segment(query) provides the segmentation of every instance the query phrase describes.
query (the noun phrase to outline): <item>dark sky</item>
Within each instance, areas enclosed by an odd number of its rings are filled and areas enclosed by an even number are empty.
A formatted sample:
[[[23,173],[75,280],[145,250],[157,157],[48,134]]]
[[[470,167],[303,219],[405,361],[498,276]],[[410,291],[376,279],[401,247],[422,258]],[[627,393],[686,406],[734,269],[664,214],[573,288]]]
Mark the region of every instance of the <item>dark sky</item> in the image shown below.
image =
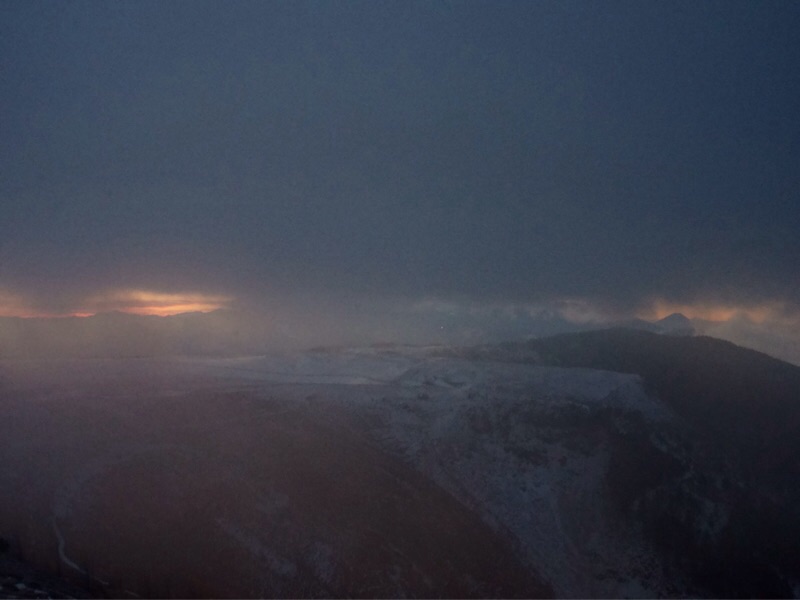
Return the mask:
[[[621,311],[635,311],[658,297],[677,303],[782,303],[794,310],[800,300],[800,2],[608,2],[407,2],[200,2],[37,2],[0,2],[0,291],[44,310],[66,311],[102,290],[129,288],[223,294],[242,299],[321,295],[350,299],[391,298],[530,303],[575,297]]]

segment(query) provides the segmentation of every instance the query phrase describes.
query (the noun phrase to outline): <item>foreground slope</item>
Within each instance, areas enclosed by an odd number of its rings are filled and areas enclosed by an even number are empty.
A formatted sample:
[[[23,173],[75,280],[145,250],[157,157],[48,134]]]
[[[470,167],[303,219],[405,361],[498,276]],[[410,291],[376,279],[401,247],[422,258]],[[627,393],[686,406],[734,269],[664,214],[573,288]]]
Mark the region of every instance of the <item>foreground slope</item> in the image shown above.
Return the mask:
[[[44,564],[118,594],[227,596],[492,597],[556,595],[562,597],[798,596],[795,490],[785,470],[793,460],[794,368],[718,341],[613,331],[465,350],[392,347],[325,351],[235,359],[8,361],[0,364],[0,484],[16,493],[0,497],[0,528]],[[743,384],[750,397],[732,396]]]
[[[188,361],[65,361],[45,362],[7,364],[0,416],[0,484],[15,493],[0,495],[0,528],[21,544],[27,556],[80,581],[87,580],[114,595],[236,597],[392,597],[413,596],[486,597],[551,596],[551,587],[517,557],[508,540],[496,534],[473,509],[370,439],[354,414],[345,408],[348,398],[378,396],[394,387],[276,381],[240,377],[234,370]]]

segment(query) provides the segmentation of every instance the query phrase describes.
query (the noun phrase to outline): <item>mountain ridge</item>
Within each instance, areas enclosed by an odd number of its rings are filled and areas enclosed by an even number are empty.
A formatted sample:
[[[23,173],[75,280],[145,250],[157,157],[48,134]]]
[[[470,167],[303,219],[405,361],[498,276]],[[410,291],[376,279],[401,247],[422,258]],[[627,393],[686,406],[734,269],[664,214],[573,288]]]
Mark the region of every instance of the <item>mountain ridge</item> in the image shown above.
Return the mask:
[[[695,548],[692,552],[703,554],[714,564],[703,567],[706,573],[717,572],[712,578],[717,592],[727,595],[763,593],[771,570],[778,564],[787,579],[772,589],[773,595],[790,595],[800,579],[800,572],[786,557],[800,555],[800,490],[796,484],[800,474],[800,367],[727,341],[705,336],[682,337],[666,336],[623,328],[560,335],[529,341],[515,347],[530,352],[528,362],[554,366],[593,368],[640,375],[648,391],[670,406],[688,426],[693,442],[693,451],[711,470],[717,468],[726,473],[730,483],[739,488],[730,495],[734,506],[727,525],[720,535],[716,550],[733,568],[724,567],[722,561],[709,559],[707,551]],[[682,531],[689,539],[691,527],[662,515],[675,531]],[[722,585],[724,578],[739,582],[739,590]]]

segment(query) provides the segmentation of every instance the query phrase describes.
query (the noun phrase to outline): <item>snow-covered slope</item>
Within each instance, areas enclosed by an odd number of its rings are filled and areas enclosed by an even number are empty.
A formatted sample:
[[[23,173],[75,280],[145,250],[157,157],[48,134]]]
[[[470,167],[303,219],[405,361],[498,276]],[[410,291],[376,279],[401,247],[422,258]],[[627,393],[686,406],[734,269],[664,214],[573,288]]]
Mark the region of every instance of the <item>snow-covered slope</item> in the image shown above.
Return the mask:
[[[675,418],[663,404],[645,393],[638,376],[587,369],[570,369],[431,356],[419,351],[385,353],[370,348],[282,357],[213,361],[220,370],[240,370],[248,378],[272,382],[313,384],[315,403],[340,403],[364,422],[370,435],[389,451],[403,458],[482,516],[497,533],[513,540],[525,563],[542,575],[560,597],[653,596],[680,589],[661,570],[658,556],[633,525],[617,518],[606,486],[618,422],[665,423]],[[347,384],[334,392],[322,383]]]
[[[606,489],[614,430],[604,431],[604,420],[609,414],[644,422],[663,422],[673,418],[667,408],[644,392],[639,377],[586,369],[565,369],[450,359],[433,359],[413,367],[394,381],[403,387],[360,406],[377,424],[373,433],[389,448],[399,453],[463,502],[476,509],[495,530],[512,538],[528,564],[544,576],[559,597],[652,596],[662,594],[671,587],[653,550],[633,527],[616,518]]]

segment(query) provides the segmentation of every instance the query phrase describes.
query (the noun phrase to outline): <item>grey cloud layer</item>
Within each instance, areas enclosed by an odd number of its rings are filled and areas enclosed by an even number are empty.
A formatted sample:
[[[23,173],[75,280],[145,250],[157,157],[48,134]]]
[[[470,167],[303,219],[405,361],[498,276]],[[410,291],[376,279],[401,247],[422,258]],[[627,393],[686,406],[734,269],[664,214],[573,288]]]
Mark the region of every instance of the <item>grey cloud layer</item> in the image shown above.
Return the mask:
[[[456,295],[482,300],[581,297],[631,308],[649,297],[800,300],[794,269],[800,261],[798,194],[800,54],[796,41],[800,12],[797,3],[493,3],[137,2],[108,4],[24,2],[3,4],[2,83],[0,274],[6,286],[22,288],[45,299],[105,286],[210,286],[241,295],[302,291],[350,290],[353,294]]]

